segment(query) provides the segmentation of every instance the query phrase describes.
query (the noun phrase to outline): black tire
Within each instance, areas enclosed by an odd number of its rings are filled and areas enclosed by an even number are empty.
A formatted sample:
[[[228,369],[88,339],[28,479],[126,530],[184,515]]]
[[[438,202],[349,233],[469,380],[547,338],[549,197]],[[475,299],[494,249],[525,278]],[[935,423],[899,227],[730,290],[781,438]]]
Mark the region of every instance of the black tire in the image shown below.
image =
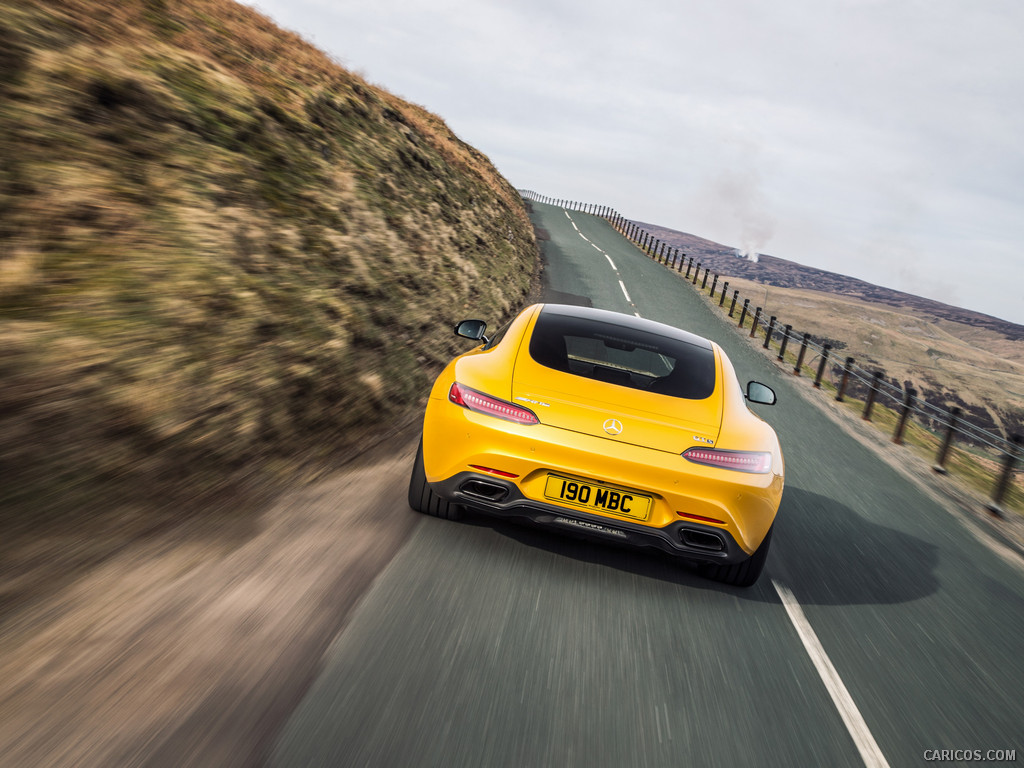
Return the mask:
[[[423,459],[422,440],[418,448],[411,474],[408,493],[408,500],[411,508],[424,514],[449,520],[458,520],[463,512],[461,506],[447,501],[433,492],[426,480]]]
[[[738,587],[749,587],[756,583],[762,572],[770,549],[773,530],[773,525],[768,531],[761,544],[754,554],[742,562],[729,565],[708,564],[702,567],[701,571],[704,576],[712,580]]]

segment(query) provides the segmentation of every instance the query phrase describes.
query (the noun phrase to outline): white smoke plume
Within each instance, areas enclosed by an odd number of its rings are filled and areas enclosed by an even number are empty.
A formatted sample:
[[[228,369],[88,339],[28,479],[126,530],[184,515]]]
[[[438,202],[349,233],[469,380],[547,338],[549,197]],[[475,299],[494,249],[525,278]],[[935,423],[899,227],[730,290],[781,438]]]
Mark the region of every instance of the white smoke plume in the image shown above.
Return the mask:
[[[739,159],[740,168],[722,170],[716,177],[709,179],[701,189],[699,207],[703,220],[712,222],[715,228],[731,230],[740,242],[736,255],[755,263],[774,234],[775,218],[769,213],[770,205],[762,189],[761,178],[756,166],[756,150],[747,147]]]

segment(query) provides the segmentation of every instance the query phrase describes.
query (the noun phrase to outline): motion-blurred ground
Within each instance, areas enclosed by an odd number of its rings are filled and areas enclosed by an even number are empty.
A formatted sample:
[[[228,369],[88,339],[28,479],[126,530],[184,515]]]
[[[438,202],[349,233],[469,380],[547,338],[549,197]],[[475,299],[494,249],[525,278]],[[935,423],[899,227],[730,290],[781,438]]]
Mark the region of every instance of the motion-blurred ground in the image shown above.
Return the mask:
[[[0,765],[12,754],[41,757],[34,749],[45,742],[57,764],[71,764],[66,750],[91,728],[93,744],[107,739],[96,727],[133,729],[125,712],[159,721],[165,737],[174,719],[139,692],[167,690],[205,673],[197,659],[176,667],[174,644],[218,655],[239,645],[237,633],[188,636],[188,611],[253,612],[258,626],[265,610],[237,580],[271,554],[263,545],[274,530],[283,543],[311,526],[340,543],[355,530],[330,518],[332,500],[317,507],[327,520],[273,512],[279,492],[322,476],[398,425],[413,421],[434,371],[458,349],[449,327],[467,315],[498,322],[521,305],[536,270],[536,242],[518,195],[484,156],[458,139],[438,117],[372,86],[258,13],[228,0],[69,0],[59,3],[23,0],[0,3],[0,483],[0,655],[6,668],[0,702]],[[139,652],[144,665],[97,677],[96,663],[117,647]],[[317,569],[301,543],[273,571],[298,590],[302,568]],[[300,599],[270,588],[269,603]],[[152,634],[180,624],[183,632],[163,639]],[[213,721],[225,714],[206,710],[195,717]],[[367,481],[366,498],[381,489]]]

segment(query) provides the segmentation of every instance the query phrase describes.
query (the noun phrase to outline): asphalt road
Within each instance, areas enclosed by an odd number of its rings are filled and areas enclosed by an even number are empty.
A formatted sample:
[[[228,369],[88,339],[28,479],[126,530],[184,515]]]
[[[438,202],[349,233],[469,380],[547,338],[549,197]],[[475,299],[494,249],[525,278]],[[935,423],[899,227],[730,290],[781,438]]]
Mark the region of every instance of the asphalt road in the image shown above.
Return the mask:
[[[534,220],[552,235],[544,244],[547,297],[637,314],[712,337],[726,348],[742,381],[757,379],[775,388],[780,403],[758,410],[778,431],[787,460],[787,485],[765,574],[753,589],[717,586],[658,553],[635,552],[574,540],[481,516],[454,523],[425,517],[367,594],[324,660],[321,674],[285,728],[270,760],[275,766],[794,766],[923,765],[938,750],[1013,750],[1024,763],[1024,572],[992,554],[960,522],[802,399],[791,381],[729,329],[680,277],[648,259],[600,218],[534,203]]]

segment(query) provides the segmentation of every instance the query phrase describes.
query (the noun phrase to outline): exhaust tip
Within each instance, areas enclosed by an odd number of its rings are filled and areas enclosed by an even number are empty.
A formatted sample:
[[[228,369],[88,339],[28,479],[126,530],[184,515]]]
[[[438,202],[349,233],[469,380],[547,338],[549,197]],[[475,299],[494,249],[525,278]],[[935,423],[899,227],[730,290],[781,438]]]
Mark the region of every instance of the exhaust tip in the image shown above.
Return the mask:
[[[507,496],[509,492],[508,488],[500,484],[480,479],[469,479],[461,485],[459,490],[464,494],[471,497],[493,502],[500,502]]]
[[[706,531],[700,530],[688,529],[684,528],[681,532],[681,539],[684,544],[691,547],[708,551],[725,551],[725,543],[720,535]]]

